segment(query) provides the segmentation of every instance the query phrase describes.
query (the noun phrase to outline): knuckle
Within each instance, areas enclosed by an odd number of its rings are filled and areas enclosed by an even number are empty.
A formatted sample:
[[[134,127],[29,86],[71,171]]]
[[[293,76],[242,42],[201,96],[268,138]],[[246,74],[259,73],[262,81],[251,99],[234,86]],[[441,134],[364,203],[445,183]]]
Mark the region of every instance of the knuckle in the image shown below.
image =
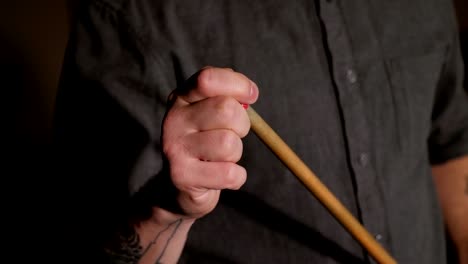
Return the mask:
[[[178,161],[184,156],[188,153],[186,144],[184,144],[183,139],[183,137],[179,137],[177,138],[173,138],[169,139],[167,138],[163,138],[162,147],[163,154],[166,156],[169,161],[174,162]]]
[[[246,91],[250,91],[251,85],[252,87],[252,82],[249,78],[244,75],[243,77],[244,77],[242,81],[242,85],[244,86],[245,90]]]
[[[228,164],[225,169],[224,176],[224,183],[227,188],[237,188],[239,185],[239,170],[237,170],[237,168],[238,166],[232,163],[233,164]]]
[[[184,125],[185,121],[184,122],[185,117],[180,108],[176,110],[171,110],[165,118],[162,128],[162,149],[163,153],[168,159],[172,159],[184,153],[188,153],[188,149],[184,141],[185,137],[183,135],[187,132],[183,130],[188,126]]]
[[[249,122],[245,122],[245,125],[242,126],[240,130],[239,128],[239,135],[242,139],[243,138],[249,133],[250,129],[250,124]]]
[[[238,137],[230,131],[223,131],[220,136],[220,146],[223,150],[227,152],[231,152],[235,150],[236,148],[237,143],[237,139]]]
[[[172,128],[175,121],[176,116],[174,114],[174,110],[173,112],[172,110],[168,112],[164,120],[163,125],[163,133],[166,132],[167,132]]]
[[[181,186],[183,186],[183,175],[182,171],[178,168],[174,166],[171,166],[170,170],[170,174],[172,181],[174,185],[177,189],[180,189]]]
[[[178,144],[172,144],[168,146],[163,146],[163,151],[165,156],[166,156],[169,163],[169,169],[170,177],[175,187],[180,190],[186,189],[186,188],[189,183],[189,173],[190,169],[188,168],[189,164],[184,156],[182,152],[181,146]]]
[[[185,168],[185,166],[180,166],[178,163],[177,166],[171,166],[170,171],[172,181],[175,187],[180,190],[184,190],[187,189],[187,171]]]
[[[170,142],[163,142],[163,148],[162,146],[163,154],[170,160],[171,160],[177,156],[178,148],[175,144],[171,144]]]
[[[212,81],[213,75],[213,68],[203,68],[199,73],[197,79],[197,87],[201,90],[203,91],[204,90],[209,86],[211,81]]]
[[[230,123],[236,117],[238,108],[239,108],[240,104],[233,98],[225,96],[220,96],[217,101],[215,105],[215,108],[218,116],[224,120],[225,120]]]
[[[245,110],[243,113],[240,113],[239,116],[240,121],[239,122],[238,132],[240,138],[243,138],[249,133],[250,127],[251,126],[249,118]]]
[[[239,72],[237,73],[239,77],[238,79],[239,83],[238,84],[242,87],[246,88],[250,88],[250,87],[252,83],[252,82],[247,76],[242,73]]]
[[[172,108],[167,114],[163,122],[163,135],[168,136],[175,134],[174,132],[181,129],[179,128],[182,127],[178,124],[182,122],[182,112],[180,109],[176,109]]]
[[[232,189],[237,190],[239,189],[245,184],[246,180],[246,174],[245,170],[241,170],[244,172],[238,175],[237,185],[232,188]]]
[[[228,160],[235,162],[237,162],[240,158],[242,151],[242,143],[238,135],[231,131],[227,131],[223,133],[222,133],[220,142],[221,148],[226,154]]]

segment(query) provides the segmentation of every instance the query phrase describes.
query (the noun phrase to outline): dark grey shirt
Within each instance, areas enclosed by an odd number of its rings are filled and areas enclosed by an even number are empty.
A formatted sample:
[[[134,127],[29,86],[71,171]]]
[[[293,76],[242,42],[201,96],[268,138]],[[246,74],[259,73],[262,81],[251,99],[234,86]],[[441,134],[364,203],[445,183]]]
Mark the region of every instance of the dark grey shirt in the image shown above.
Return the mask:
[[[260,88],[260,97],[254,107],[343,203],[400,263],[445,263],[445,245],[443,223],[431,176],[430,166],[468,153],[468,99],[462,88],[463,71],[453,10],[449,0],[366,0],[344,1],[335,0],[259,1],[180,0],[164,1],[138,0],[105,1],[101,0],[84,7],[78,15],[78,22],[70,40],[57,104],[56,135],[62,167],[66,170],[61,182],[67,189],[66,194],[78,200],[73,202],[75,225],[74,241],[88,241],[78,248],[82,257],[99,237],[103,226],[110,226],[109,216],[119,212],[148,180],[164,176],[162,155],[160,151],[160,131],[168,94],[197,70],[206,65],[233,68],[251,78]],[[193,225],[180,263],[367,263],[368,258],[361,247],[252,133],[244,141],[244,154],[240,163],[248,170],[248,181],[240,191],[224,191],[219,204],[213,212]]]

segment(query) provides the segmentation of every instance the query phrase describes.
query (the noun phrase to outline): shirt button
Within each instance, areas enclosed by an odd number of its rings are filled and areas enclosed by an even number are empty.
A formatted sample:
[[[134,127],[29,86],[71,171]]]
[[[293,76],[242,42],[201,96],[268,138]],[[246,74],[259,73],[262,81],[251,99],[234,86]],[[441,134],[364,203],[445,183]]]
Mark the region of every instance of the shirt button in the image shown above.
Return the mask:
[[[357,79],[357,77],[356,72],[352,69],[348,69],[346,73],[346,76],[349,82],[352,84],[356,83]]]
[[[376,236],[375,234],[375,238],[378,242],[379,241],[383,238],[381,234],[377,234]]]
[[[361,153],[359,156],[359,162],[361,166],[367,166],[369,162],[369,155],[366,153]]]

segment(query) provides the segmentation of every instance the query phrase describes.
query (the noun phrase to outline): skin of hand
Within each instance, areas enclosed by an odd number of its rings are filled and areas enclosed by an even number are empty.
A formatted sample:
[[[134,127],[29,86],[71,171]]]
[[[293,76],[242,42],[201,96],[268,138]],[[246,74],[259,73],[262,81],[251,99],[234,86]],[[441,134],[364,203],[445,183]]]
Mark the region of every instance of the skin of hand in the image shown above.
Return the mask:
[[[243,147],[241,139],[249,133],[250,123],[247,113],[241,103],[252,104],[257,100],[259,92],[257,85],[243,74],[225,68],[205,67],[192,76],[184,92],[172,94],[171,103],[163,124],[162,137],[163,151],[169,163],[171,180],[179,192],[177,199],[181,208],[189,218],[200,218],[213,210],[218,202],[221,190],[226,189],[238,190],[245,182],[247,175],[246,170],[236,163],[241,159]]]

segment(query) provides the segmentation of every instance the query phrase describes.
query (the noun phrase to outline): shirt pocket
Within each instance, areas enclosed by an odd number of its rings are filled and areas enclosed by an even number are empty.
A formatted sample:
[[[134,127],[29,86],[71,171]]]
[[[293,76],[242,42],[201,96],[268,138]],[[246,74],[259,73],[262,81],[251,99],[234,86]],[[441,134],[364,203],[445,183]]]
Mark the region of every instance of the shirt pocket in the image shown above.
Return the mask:
[[[444,65],[446,49],[442,48],[438,48],[431,51],[420,54],[416,54],[392,57],[385,60],[388,75],[396,122],[398,127],[400,140],[402,147],[406,149],[408,154],[412,155],[417,154],[413,152],[425,151],[427,147],[427,140],[429,136],[431,128],[432,112],[435,96],[439,81]]]

